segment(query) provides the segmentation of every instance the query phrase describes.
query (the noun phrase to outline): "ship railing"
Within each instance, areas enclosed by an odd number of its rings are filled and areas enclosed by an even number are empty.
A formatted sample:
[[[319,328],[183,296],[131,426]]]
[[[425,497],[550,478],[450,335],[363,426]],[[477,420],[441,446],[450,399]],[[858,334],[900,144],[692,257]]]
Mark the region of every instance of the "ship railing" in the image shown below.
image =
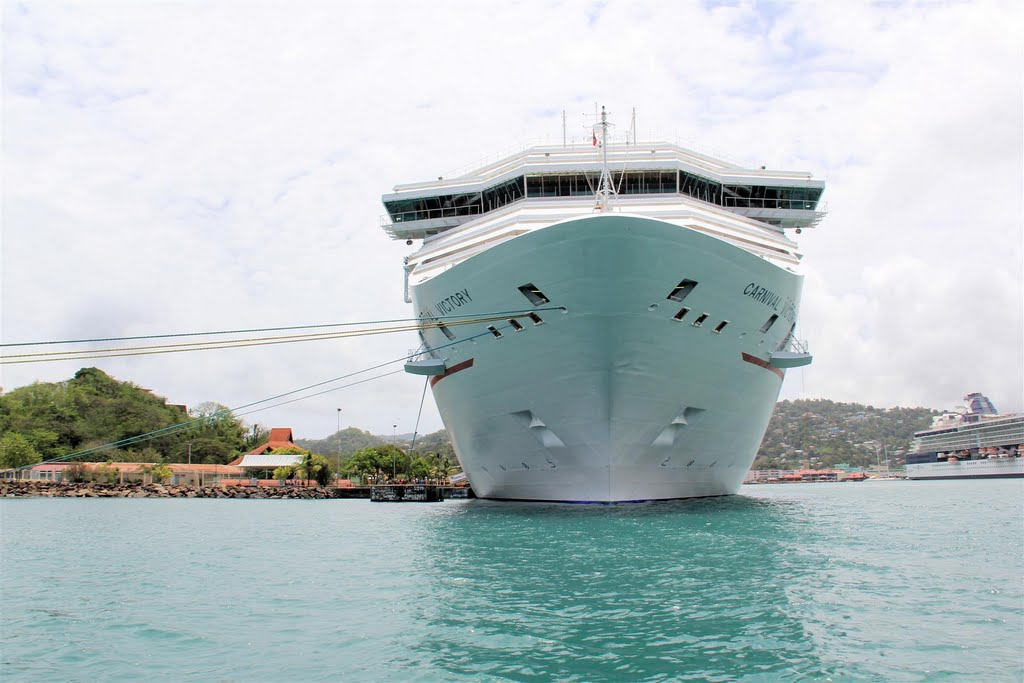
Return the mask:
[[[787,350],[801,354],[809,354],[809,349],[807,341],[799,339],[795,337],[791,337],[789,341]]]
[[[417,348],[408,350],[406,355],[407,359],[407,362],[412,362],[431,358],[431,350],[426,345],[422,345]]]
[[[574,135],[553,137],[547,136],[524,140],[503,150],[480,157],[475,162],[451,169],[442,177],[447,178],[457,178],[477,173],[481,170],[505,161],[533,148],[558,148],[577,151],[592,151],[596,154],[600,148],[593,146],[592,132],[588,132],[580,136]],[[616,147],[615,152],[622,154],[622,145],[648,150],[653,146],[660,144],[669,144],[691,153],[708,158],[719,164],[742,168],[756,169],[761,163],[750,159],[741,161],[731,153],[698,142],[673,135],[667,136],[652,135],[645,141],[630,140],[628,132],[617,134],[610,134],[608,142]]]

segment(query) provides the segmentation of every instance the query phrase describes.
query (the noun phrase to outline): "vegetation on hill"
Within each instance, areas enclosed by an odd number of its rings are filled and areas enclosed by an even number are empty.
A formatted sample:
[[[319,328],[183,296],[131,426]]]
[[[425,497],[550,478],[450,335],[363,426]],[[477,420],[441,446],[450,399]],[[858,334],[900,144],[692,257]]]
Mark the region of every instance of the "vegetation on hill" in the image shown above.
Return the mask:
[[[795,469],[801,467],[828,467],[838,464],[858,466],[871,466],[889,459],[892,466],[901,466],[910,447],[914,432],[928,428],[937,411],[925,408],[881,408],[855,403],[839,403],[823,399],[782,400],[776,406],[754,464],[754,469]]]
[[[354,427],[349,427],[320,440],[302,439],[296,439],[295,443],[301,447],[324,455],[346,457],[363,448],[383,445],[390,441]]]
[[[224,464],[265,440],[266,431],[258,425],[250,427],[217,403],[204,403],[189,411],[129,382],[118,381],[97,368],[82,368],[70,380],[52,383],[35,383],[0,396],[0,467],[20,466],[99,448],[107,444],[137,437],[193,420],[194,424],[150,439],[112,449],[97,450],[73,459],[82,461],[183,462],[206,463]]]
[[[397,443],[394,436],[378,436],[351,426],[324,439],[318,440],[296,439],[297,445],[315,452],[323,453],[337,462],[341,475],[366,478],[373,475],[405,477],[411,479],[444,478],[459,471],[457,459],[445,429],[429,434],[416,436],[415,450],[412,450],[411,435],[399,435]]]

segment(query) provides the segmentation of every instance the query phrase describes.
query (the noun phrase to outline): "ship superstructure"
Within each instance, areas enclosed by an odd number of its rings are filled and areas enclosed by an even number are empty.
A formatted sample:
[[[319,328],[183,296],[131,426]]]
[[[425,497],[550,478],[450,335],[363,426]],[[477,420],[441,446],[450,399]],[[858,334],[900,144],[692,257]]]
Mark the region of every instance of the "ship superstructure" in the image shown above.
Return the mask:
[[[802,278],[796,271],[801,257],[789,233],[818,225],[823,182],[803,173],[744,168],[668,143],[608,143],[605,120],[596,128],[592,145],[536,146],[455,178],[398,186],[382,199],[389,213],[382,226],[394,238],[423,243],[405,262],[406,294],[421,322],[421,350],[408,369],[429,375],[434,397],[457,454],[476,494],[484,498],[600,502],[678,498],[736,493],[754,457],[788,368],[810,363],[810,354],[794,339]]]
[[[929,429],[915,433],[912,453],[907,456],[907,478],[912,479],[931,479],[1024,477],[1024,414],[1000,415],[989,398],[978,392],[964,396],[964,409],[959,412],[950,412],[937,416]]]

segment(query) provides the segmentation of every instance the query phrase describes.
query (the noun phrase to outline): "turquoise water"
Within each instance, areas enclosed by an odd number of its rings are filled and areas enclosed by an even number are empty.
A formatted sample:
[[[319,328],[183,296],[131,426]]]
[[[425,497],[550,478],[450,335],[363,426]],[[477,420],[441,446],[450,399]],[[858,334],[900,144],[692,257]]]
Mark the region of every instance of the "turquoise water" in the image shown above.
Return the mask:
[[[939,482],[882,482],[744,487],[741,497],[617,506],[532,505],[461,500],[435,504],[372,504],[366,501],[119,499],[7,499],[0,501],[2,568],[0,676],[4,681],[329,681],[1020,681],[1024,676],[1021,641],[1024,634],[1024,480]]]

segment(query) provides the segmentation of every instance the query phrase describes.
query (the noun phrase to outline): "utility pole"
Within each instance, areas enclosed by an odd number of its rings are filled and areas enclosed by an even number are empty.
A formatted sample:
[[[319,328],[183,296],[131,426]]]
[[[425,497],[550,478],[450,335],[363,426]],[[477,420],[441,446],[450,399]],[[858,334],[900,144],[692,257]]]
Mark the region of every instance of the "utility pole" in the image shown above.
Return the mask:
[[[337,430],[335,436],[337,440],[336,454],[337,462],[336,479],[340,477],[340,417],[342,410],[341,408],[337,408]]]
[[[397,439],[397,424],[393,424],[393,437],[392,444],[393,448],[392,452],[393,456],[393,475],[392,479],[395,480],[397,477],[396,463]]]

